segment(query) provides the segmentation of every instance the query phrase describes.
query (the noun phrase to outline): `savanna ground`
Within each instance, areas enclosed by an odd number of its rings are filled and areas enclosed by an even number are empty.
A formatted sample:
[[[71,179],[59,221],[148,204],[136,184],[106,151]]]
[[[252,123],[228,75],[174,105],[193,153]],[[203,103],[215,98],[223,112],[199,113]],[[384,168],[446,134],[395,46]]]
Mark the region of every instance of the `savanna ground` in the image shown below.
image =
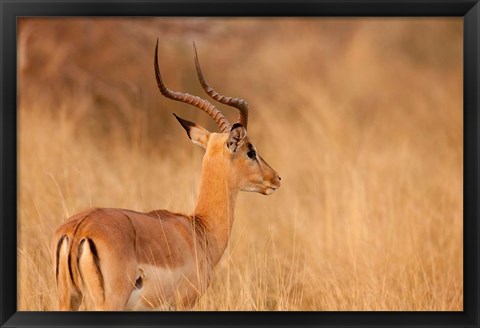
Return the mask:
[[[215,272],[215,279],[194,310],[463,310],[462,189],[463,126],[462,105],[462,19],[27,19],[19,20],[18,92],[18,310],[56,310],[56,291],[49,249],[53,230],[69,216],[88,207],[118,207],[144,211],[163,208],[188,213],[194,208],[203,150],[191,144],[181,126],[174,120],[173,112],[215,131],[213,120],[193,107],[166,99],[159,94],[152,69],[155,43],[159,37],[159,58],[165,83],[172,89],[204,96],[194,69],[192,40],[196,42],[205,76],[212,86],[223,94],[247,99],[251,107],[249,133],[260,153],[282,176],[282,187],[270,196],[241,192],[237,204],[235,222],[229,246]],[[232,121],[237,117],[234,109],[218,105]]]

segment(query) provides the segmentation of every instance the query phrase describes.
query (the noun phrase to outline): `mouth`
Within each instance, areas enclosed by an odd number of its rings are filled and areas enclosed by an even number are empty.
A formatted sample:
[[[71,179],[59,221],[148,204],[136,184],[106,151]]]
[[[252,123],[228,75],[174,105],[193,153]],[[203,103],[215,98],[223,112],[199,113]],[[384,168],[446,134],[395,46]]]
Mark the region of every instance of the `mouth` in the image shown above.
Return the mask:
[[[249,186],[242,189],[242,191],[252,192],[256,192],[265,195],[269,195],[276,191],[280,186],[278,185],[272,184],[274,185],[267,185],[260,184],[253,186]]]
[[[266,188],[265,191],[265,195],[269,195],[271,194],[278,189],[278,187],[270,186]]]

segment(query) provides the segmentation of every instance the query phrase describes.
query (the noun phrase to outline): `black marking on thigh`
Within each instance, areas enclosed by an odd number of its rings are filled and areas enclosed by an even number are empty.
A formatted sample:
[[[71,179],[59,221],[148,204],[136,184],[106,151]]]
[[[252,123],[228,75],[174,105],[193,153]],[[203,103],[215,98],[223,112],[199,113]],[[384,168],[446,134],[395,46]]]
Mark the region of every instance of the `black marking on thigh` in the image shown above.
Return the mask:
[[[76,285],[75,281],[73,277],[73,273],[71,263],[71,252],[69,252],[68,257],[68,268],[71,280],[74,286],[76,286]]]
[[[88,238],[86,238],[93,256],[95,265],[98,271],[98,277],[100,281],[101,289],[102,287],[102,291],[104,294],[104,281],[102,273],[100,267],[100,260],[98,254],[97,248],[96,248],[95,244],[92,239]]]
[[[88,215],[84,217],[79,221],[75,227],[72,237],[72,241],[71,241],[69,250],[68,255],[68,268],[70,276],[72,282],[75,287],[78,287],[75,282],[73,274],[72,263],[72,258],[71,254],[76,234],[80,226],[90,214],[90,212]]]
[[[59,262],[60,248],[62,245],[64,240],[66,239],[68,245],[68,238],[66,235],[62,235],[57,244],[56,253],[56,278],[58,281],[59,266]]]
[[[70,245],[69,253],[68,258],[68,265],[70,277],[72,282],[74,286],[78,288],[78,287],[74,279],[74,277],[72,267],[72,258],[71,254],[76,234],[82,224],[89,216],[95,212],[104,211],[100,208],[95,208],[80,220],[75,227],[72,237],[72,241]]]
[[[79,265],[80,257],[82,256],[83,252],[83,244],[85,243],[86,239],[82,239],[79,244],[77,254],[77,268],[79,268],[80,277],[83,282],[83,275]]]

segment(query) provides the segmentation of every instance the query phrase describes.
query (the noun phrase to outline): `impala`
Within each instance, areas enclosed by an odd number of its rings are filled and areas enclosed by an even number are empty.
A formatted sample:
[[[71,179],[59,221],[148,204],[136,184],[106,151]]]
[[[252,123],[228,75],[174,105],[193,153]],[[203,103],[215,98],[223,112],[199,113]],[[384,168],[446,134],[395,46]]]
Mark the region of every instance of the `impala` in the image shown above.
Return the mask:
[[[154,59],[155,74],[160,93],[165,97],[192,105],[208,113],[220,128],[221,133],[212,133],[199,125],[175,116],[191,140],[205,149],[202,166],[199,192],[193,214],[187,215],[164,210],[156,210],[145,213],[125,209],[111,208],[98,208],[86,210],[71,217],[55,231],[51,246],[60,310],[74,310],[83,309],[106,310],[169,309],[191,307],[207,288],[210,282],[212,271],[226,249],[234,217],[235,200],[239,191],[250,191],[268,195],[275,191],[280,185],[280,177],[257,153],[247,134],[248,104],[244,100],[223,96],[212,89],[203,77],[195,47],[195,61],[198,78],[205,92],[216,101],[237,108],[239,112],[238,123],[231,125],[220,111],[208,101],[186,93],[170,91],[163,82],[158,63],[158,39]]]

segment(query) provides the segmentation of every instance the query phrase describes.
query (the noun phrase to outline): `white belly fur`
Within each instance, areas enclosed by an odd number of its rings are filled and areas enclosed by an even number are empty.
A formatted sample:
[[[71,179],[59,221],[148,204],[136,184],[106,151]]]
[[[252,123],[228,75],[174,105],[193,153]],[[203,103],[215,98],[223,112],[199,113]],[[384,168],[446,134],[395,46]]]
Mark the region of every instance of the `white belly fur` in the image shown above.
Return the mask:
[[[134,289],[125,307],[126,310],[170,310],[174,308],[176,303],[181,302],[191,297],[198,296],[205,290],[206,286],[197,279],[197,271],[191,264],[176,268],[164,268],[146,264],[139,265],[139,271],[143,278],[142,287],[138,289]]]

